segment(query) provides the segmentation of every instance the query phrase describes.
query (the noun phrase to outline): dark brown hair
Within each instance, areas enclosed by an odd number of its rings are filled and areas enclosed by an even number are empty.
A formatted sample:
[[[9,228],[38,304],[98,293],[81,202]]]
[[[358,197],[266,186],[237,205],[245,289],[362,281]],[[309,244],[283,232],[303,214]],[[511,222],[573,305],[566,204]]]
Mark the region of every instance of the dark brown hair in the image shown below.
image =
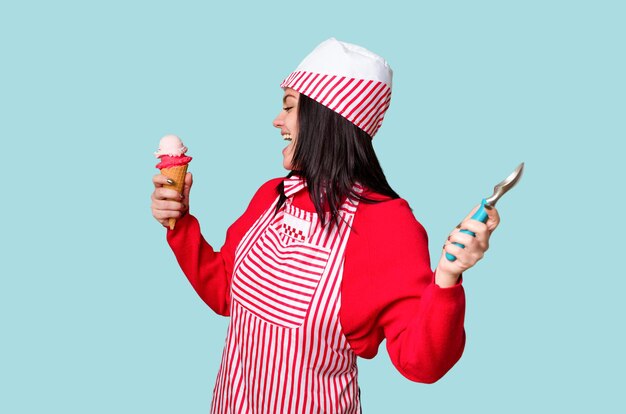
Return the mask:
[[[297,167],[286,176],[289,177],[296,174],[306,180],[308,190],[318,215],[324,225],[325,205],[330,212],[330,221],[338,223],[339,218],[338,211],[346,197],[372,203],[380,201],[356,194],[353,189],[355,182],[374,192],[393,199],[400,197],[388,183],[372,146],[372,139],[368,134],[337,113],[300,93],[298,105],[298,132],[292,164]],[[280,196],[276,211],[283,205],[286,199],[282,181],[278,186]]]

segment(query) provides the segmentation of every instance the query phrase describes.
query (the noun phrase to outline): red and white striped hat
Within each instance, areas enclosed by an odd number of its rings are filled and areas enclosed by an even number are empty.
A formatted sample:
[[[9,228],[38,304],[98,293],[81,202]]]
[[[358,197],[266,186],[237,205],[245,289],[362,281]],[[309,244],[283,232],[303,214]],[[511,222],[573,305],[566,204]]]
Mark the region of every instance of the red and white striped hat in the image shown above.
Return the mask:
[[[330,38],[317,46],[281,84],[281,88],[291,88],[336,112],[373,137],[381,126],[386,111],[390,104],[392,80],[392,71],[387,62],[381,57],[360,46],[343,42]]]

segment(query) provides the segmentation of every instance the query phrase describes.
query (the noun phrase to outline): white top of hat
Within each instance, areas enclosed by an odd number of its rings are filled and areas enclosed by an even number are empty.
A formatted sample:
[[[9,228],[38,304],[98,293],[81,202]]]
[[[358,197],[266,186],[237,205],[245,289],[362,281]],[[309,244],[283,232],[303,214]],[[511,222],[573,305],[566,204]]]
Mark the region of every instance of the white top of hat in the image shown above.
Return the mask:
[[[374,53],[360,46],[344,42],[339,41],[334,38],[330,38],[320,44],[301,62],[296,71],[306,71],[323,74],[343,76],[359,79],[363,79],[379,81],[384,83],[391,87],[392,83],[392,71],[385,59]]]

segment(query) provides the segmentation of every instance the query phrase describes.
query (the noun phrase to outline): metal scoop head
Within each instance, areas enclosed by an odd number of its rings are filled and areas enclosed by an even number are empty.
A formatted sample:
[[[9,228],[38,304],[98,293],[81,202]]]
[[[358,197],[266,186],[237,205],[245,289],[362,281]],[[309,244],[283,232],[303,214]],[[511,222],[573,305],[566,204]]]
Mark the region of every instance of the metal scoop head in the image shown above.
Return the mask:
[[[522,175],[524,167],[523,161],[509,176],[495,186],[493,195],[485,199],[485,206],[495,206],[500,197],[516,185]]]

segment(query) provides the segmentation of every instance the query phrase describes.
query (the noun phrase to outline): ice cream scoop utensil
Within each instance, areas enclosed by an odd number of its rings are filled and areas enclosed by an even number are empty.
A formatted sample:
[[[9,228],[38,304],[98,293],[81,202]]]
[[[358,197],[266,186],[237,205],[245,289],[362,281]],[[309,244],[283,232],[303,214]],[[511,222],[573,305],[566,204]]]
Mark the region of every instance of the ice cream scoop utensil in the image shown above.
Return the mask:
[[[524,167],[523,161],[509,176],[499,183],[495,185],[493,194],[489,197],[483,199],[480,206],[476,212],[472,215],[472,219],[486,223],[488,216],[485,208],[488,209],[495,206],[498,200],[507,192],[516,185],[522,175]],[[446,253],[446,258],[450,261],[455,261],[456,257],[450,253]],[[474,236],[476,234],[466,229],[460,229],[461,232]],[[462,248],[466,247],[463,244],[454,242],[454,244]]]

